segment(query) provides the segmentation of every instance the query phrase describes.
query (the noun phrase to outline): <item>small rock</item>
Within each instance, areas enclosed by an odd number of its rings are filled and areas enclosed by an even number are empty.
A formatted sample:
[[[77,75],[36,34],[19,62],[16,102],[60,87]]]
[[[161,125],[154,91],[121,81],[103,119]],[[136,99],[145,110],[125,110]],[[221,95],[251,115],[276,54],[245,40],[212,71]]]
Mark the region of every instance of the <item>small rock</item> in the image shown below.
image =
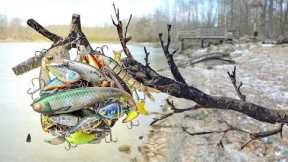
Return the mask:
[[[26,143],[30,143],[31,141],[31,136],[29,132],[26,138]]]
[[[139,136],[138,139],[141,140],[145,137],[142,136]]]
[[[123,145],[119,146],[118,150],[121,152],[129,154],[131,153],[131,146],[129,145]]]

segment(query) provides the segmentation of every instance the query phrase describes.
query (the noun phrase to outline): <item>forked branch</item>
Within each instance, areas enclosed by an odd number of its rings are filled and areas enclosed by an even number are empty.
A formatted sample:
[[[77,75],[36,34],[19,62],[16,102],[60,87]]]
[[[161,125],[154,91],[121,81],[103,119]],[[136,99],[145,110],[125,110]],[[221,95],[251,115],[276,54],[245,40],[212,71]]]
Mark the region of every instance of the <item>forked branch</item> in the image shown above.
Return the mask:
[[[132,19],[132,15],[131,13],[128,22],[125,27],[125,32],[123,29],[123,24],[120,18],[119,8],[116,8],[115,4],[113,2],[114,13],[116,18],[116,22],[113,18],[113,16],[111,16],[112,22],[113,24],[117,29],[118,36],[124,52],[128,58],[132,59],[133,57],[130,51],[127,46],[127,43],[133,38],[131,37],[127,37],[128,28],[131,20]]]
[[[172,27],[169,23],[167,26],[167,32],[168,30],[167,37],[167,43],[165,44],[162,37],[163,37],[163,34],[161,33],[159,33],[159,38],[161,46],[163,50],[164,54],[166,58],[172,74],[176,81],[180,82],[186,85],[187,85],[186,81],[185,80],[178,69],[177,65],[175,64],[173,56],[177,51],[177,49],[170,53],[169,48],[171,41],[171,27]]]
[[[243,85],[242,81],[241,83],[240,81],[239,85],[237,85],[236,72],[236,66],[234,66],[234,70],[230,73],[231,72],[227,72],[228,75],[238,96],[242,101],[246,101],[246,96],[242,94],[241,90],[240,90]]]
[[[197,105],[193,105],[195,106],[189,108],[181,109],[176,108],[173,101],[171,99],[171,101],[168,99],[166,99],[166,101],[168,105],[172,111],[172,112],[169,113],[161,116],[160,118],[154,119],[155,120],[151,122],[150,125],[151,126],[152,126],[161,121],[177,113],[183,113],[183,112],[195,110],[201,108],[201,106],[196,104]]]

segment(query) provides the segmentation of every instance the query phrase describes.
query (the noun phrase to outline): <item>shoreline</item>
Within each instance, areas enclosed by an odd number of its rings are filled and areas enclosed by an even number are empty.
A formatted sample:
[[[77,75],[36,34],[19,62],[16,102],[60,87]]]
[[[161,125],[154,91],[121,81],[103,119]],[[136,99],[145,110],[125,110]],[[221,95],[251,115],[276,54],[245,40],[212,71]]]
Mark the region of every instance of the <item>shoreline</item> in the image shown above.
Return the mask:
[[[236,132],[232,132],[223,138],[223,149],[217,147],[217,142],[222,138],[222,134],[215,134],[199,136],[190,136],[184,133],[181,127],[188,127],[189,132],[196,132],[216,130],[224,130],[227,126],[220,120],[224,120],[235,126],[239,126],[252,132],[257,132],[260,130],[268,130],[273,129],[273,126],[265,124],[233,111],[223,111],[216,109],[200,109],[193,111],[174,115],[160,122],[155,126],[151,127],[149,132],[142,145],[138,146],[140,156],[134,157],[134,161],[138,162],[155,161],[219,161],[227,162],[232,161],[250,161],[254,162],[261,161],[278,161],[287,157],[286,153],[288,145],[288,140],[284,137],[282,140],[278,137],[272,136],[262,141],[255,141],[244,149],[240,150],[241,145],[249,139],[249,135]],[[288,88],[284,78],[288,77],[287,73],[283,74],[288,66],[288,60],[287,56],[288,48],[284,46],[275,46],[267,47],[254,43],[248,43],[246,44],[237,44],[232,46],[228,45],[220,46],[214,46],[208,49],[193,50],[189,49],[183,54],[175,56],[175,64],[187,63],[195,54],[203,52],[228,51],[229,55],[236,61],[237,70],[239,79],[244,82],[243,91],[251,102],[276,109],[283,108],[288,106],[288,93],[284,90]],[[232,85],[226,75],[226,72],[232,69],[234,65],[228,64],[211,64],[203,62],[193,66],[189,65],[179,66],[180,71],[185,78],[187,82],[209,94],[214,95],[228,96],[233,98],[237,98]],[[192,101],[169,96],[168,98],[173,100],[177,108],[186,108],[196,103]],[[173,78],[168,68],[160,72],[163,75]],[[276,79],[277,74],[281,74],[282,80]]]

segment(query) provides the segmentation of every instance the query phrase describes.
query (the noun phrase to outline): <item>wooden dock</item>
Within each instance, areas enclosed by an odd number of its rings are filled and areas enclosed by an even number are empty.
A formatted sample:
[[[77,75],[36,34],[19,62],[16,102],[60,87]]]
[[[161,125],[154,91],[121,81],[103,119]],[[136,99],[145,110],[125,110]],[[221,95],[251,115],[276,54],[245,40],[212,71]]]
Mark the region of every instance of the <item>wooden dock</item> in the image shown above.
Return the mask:
[[[208,47],[211,42],[219,41],[217,42],[222,43],[226,41],[232,41],[233,35],[233,33],[231,32],[226,32],[224,28],[197,28],[192,30],[186,31],[180,31],[177,33],[178,37],[178,40],[181,41],[181,51],[182,53],[185,48],[185,40],[197,41],[197,42],[201,43],[201,48],[204,48],[206,43],[207,45],[208,43]]]

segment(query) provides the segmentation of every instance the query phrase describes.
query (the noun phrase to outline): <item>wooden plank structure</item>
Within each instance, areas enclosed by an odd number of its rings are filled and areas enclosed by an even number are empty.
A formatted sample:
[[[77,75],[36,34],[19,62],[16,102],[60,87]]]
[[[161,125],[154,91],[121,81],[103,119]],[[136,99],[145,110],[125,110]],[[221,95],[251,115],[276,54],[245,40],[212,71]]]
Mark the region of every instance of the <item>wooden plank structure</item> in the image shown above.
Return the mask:
[[[186,31],[180,31],[177,33],[178,37],[178,41],[179,39],[181,42],[181,51],[182,53],[185,48],[185,40],[197,41],[201,42],[201,48],[204,48],[206,43],[209,45],[210,42],[217,41],[221,42],[228,41],[232,41],[233,35],[231,32],[227,32],[226,33],[225,28],[197,28],[192,30]]]

